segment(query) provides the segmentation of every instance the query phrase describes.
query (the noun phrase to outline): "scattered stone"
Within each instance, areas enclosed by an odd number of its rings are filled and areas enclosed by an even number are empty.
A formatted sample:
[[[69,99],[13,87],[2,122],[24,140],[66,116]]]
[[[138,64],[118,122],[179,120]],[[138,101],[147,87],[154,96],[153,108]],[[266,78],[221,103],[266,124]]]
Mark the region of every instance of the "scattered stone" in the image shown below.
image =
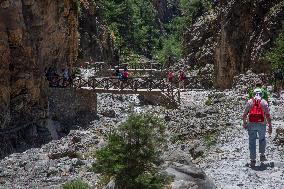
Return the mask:
[[[106,116],[104,117],[115,118],[116,116],[116,114],[114,110],[107,110],[103,112],[101,112],[101,115]]]

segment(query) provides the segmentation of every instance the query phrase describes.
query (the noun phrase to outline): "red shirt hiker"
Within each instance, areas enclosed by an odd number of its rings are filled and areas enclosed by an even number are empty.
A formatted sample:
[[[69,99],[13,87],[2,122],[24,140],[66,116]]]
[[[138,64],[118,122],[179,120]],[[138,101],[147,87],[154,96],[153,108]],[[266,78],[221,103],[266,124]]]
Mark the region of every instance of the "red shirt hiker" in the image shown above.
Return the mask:
[[[174,76],[172,71],[170,71],[167,76],[169,82],[172,82],[173,80],[173,76]]]
[[[180,71],[179,77],[179,81],[184,81],[186,79],[186,75],[185,75],[184,71]]]

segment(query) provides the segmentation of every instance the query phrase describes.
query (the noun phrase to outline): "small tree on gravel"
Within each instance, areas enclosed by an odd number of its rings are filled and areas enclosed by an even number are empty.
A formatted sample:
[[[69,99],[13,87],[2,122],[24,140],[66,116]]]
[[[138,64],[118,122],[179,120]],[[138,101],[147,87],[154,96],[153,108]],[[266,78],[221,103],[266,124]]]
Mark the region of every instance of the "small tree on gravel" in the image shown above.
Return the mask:
[[[131,188],[142,189],[152,188],[150,189],[162,188],[163,186],[168,180],[167,176],[159,173],[159,164],[162,163],[161,158],[162,151],[165,141],[165,126],[159,118],[144,114],[145,115],[131,115],[128,120],[119,127],[114,133],[110,134],[107,145],[96,152],[95,156],[97,160],[93,167],[95,172],[103,175],[104,182],[108,182],[110,179],[114,179],[117,188]]]

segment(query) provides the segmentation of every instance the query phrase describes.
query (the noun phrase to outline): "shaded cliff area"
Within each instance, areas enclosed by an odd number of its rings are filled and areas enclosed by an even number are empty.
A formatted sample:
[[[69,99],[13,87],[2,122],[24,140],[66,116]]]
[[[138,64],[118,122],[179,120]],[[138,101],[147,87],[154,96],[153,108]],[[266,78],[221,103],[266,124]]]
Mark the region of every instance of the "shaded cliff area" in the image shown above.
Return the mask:
[[[115,63],[116,57],[118,52],[114,47],[114,40],[108,27],[104,22],[101,16],[100,9],[93,2],[89,2],[88,7],[82,6],[81,14],[79,16],[79,53],[78,58],[80,62],[84,61],[97,62],[102,62]]]
[[[47,87],[44,76],[44,67],[53,66],[59,67],[64,66],[70,66],[75,62],[77,55],[77,41],[76,28],[78,24],[76,10],[71,1],[35,1],[7,0],[1,2],[0,7],[0,66],[1,78],[0,85],[1,89],[0,96],[0,129],[24,127],[31,124],[37,126],[44,126],[48,110]],[[5,150],[1,149],[2,153],[12,150],[18,145],[17,140],[23,138],[29,139],[29,129],[25,127],[25,135],[18,132],[12,134],[8,133],[6,137],[0,139],[3,140]],[[12,140],[6,140],[7,137]]]
[[[215,65],[215,87],[226,88],[231,87],[233,77],[250,69],[252,69],[257,72],[265,72],[269,71],[270,67],[269,63],[263,59],[264,53],[272,47],[274,41],[282,30],[284,15],[283,1],[278,0],[266,1],[259,1],[253,0],[239,1],[232,0],[228,1],[213,1],[211,9],[200,17],[187,30],[184,35],[184,45],[188,63],[195,63],[200,65],[211,64]]]
[[[87,43],[93,43],[93,40],[81,40],[81,46],[88,48],[94,60],[98,60],[102,61],[106,58],[111,58],[113,53],[112,49],[111,40],[108,35],[104,35],[107,31],[101,25],[97,24],[97,19],[92,19],[86,9],[82,16],[90,19],[79,19],[78,2],[71,0],[58,1],[52,0],[41,1],[37,0],[5,0],[0,3],[0,73],[1,77],[0,82],[0,118],[1,144],[0,151],[2,155],[11,152],[17,148],[24,149],[23,144],[28,146],[38,140],[34,138],[42,140],[47,140],[42,136],[40,136],[39,128],[46,129],[48,114],[48,85],[45,78],[45,69],[49,67],[53,67],[58,70],[68,67],[71,71],[73,66],[77,61],[79,49],[79,30],[82,34],[81,37],[85,38],[86,33],[91,33],[92,38],[96,40],[94,49]],[[104,45],[96,45],[104,43],[100,41],[107,41]]]

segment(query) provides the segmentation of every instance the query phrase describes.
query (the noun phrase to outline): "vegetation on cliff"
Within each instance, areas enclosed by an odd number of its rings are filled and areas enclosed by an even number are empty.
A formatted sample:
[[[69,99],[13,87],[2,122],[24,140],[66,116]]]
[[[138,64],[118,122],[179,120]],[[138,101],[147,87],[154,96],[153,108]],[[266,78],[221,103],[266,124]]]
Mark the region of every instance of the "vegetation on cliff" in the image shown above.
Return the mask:
[[[156,58],[162,63],[166,62],[170,56],[170,58],[179,59],[182,55],[182,37],[186,27],[187,27],[206,11],[210,8],[211,4],[208,0],[195,0],[191,1],[183,0],[174,1],[170,0],[165,0],[168,10],[167,14],[168,19],[164,20],[160,19],[158,14],[157,7],[155,7],[152,0],[147,0],[143,1],[137,0],[95,0],[94,2],[98,9],[100,15],[107,24],[112,33],[113,40],[115,41],[115,45],[119,52],[122,58],[132,56],[141,55],[150,58]]]
[[[282,32],[276,40],[275,43],[275,47],[270,51],[267,53],[266,54],[266,58],[271,64],[273,69],[284,69],[284,56],[283,58],[284,50],[284,32]]]

